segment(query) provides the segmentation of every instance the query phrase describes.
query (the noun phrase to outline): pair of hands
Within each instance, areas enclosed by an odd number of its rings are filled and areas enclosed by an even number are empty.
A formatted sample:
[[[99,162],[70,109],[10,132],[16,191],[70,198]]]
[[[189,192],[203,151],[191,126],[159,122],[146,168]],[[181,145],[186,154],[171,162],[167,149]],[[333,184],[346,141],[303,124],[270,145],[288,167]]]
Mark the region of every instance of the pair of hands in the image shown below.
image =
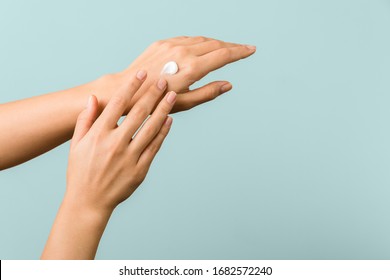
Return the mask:
[[[190,90],[190,86],[210,72],[227,64],[246,57],[256,52],[253,47],[224,42],[202,37],[179,37],[152,44],[130,67],[119,73],[104,76],[86,87],[82,87],[82,92],[88,91],[96,94],[91,96],[85,109],[80,113],[75,128],[70,150],[67,178],[67,187],[65,197],[62,203],[41,257],[45,259],[94,259],[99,242],[112,212],[117,205],[129,197],[144,179],[153,160],[168,133],[173,119],[167,115],[171,112],[183,111],[210,100],[231,89],[231,84],[226,81],[216,81],[194,90]],[[178,62],[179,72],[171,76],[159,74],[165,63],[172,60]],[[119,126],[118,122],[122,115],[127,115]]]
[[[128,198],[144,179],[152,161],[168,132],[172,119],[166,116],[171,112],[183,111],[213,99],[232,88],[228,81],[217,81],[193,90],[188,89],[191,85],[212,71],[230,63],[249,56],[255,52],[255,48],[251,46],[229,43],[203,37],[178,37],[154,43],[123,72],[104,77],[97,82],[103,83],[95,91],[101,107],[105,108],[98,120],[99,109],[96,96],[91,96],[87,107],[79,116],[71,146],[67,180],[67,196],[90,209],[98,211],[111,211],[121,202]],[[160,76],[160,72],[164,64],[170,60],[177,61],[180,70],[177,74]],[[131,138],[143,122],[154,109],[153,113],[134,139]],[[118,119],[127,113],[125,121],[117,127]],[[164,91],[170,92],[163,98]]]

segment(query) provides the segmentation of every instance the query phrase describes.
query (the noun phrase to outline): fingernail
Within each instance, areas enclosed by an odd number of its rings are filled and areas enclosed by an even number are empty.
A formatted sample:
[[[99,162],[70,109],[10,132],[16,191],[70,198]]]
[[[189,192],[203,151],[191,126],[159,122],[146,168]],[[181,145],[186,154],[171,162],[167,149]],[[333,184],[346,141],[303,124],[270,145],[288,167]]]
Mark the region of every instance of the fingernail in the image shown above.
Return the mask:
[[[91,106],[92,102],[92,95],[89,96],[86,106],[85,107],[85,108],[89,108]]]
[[[172,125],[173,120],[172,117],[168,116],[165,122],[165,125],[169,126],[168,127]]]
[[[220,92],[221,94],[226,92],[232,89],[232,84],[228,83],[223,84],[220,88]]]
[[[250,45],[246,45],[246,47],[250,50],[256,50],[256,46]]]
[[[168,93],[167,96],[167,101],[169,104],[173,104],[176,99],[176,93],[172,91]]]
[[[167,84],[166,80],[162,79],[159,79],[158,83],[157,84],[157,85],[160,90],[164,90],[166,88]]]
[[[138,80],[142,81],[144,80],[146,76],[146,72],[143,70],[139,70],[141,71],[138,71],[136,75],[137,79],[140,79]]]

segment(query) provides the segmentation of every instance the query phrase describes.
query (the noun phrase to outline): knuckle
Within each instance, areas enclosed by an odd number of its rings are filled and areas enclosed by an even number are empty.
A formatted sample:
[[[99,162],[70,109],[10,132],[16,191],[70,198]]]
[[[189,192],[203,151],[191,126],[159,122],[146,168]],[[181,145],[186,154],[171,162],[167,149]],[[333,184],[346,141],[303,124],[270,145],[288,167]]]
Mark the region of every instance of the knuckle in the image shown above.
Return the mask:
[[[160,113],[165,115],[166,118],[167,113],[168,115],[172,108],[172,105],[167,102],[165,98],[163,103],[162,101],[162,104],[160,104]]]
[[[174,46],[172,42],[168,41],[163,41],[160,46],[161,48],[167,51],[168,50],[172,49]]]
[[[186,71],[184,72],[188,75],[191,75],[196,72],[198,71],[198,64],[194,61],[192,61],[188,63],[185,69]]]
[[[205,41],[208,39],[206,37],[202,36],[197,36],[193,39],[196,39],[198,41]]]
[[[161,141],[159,142],[162,143],[165,138],[167,135],[170,129],[165,125],[163,125],[159,132],[159,135],[158,138],[159,136]],[[159,147],[161,144],[158,144]]]
[[[181,35],[183,36],[179,36],[175,37],[175,39],[182,40],[188,38],[187,36]]]
[[[164,42],[164,40],[160,40],[153,42],[151,45],[151,47],[160,47]]]
[[[124,107],[126,105],[127,101],[125,97],[121,95],[116,95],[112,97],[111,102],[113,106],[118,107]]]
[[[231,51],[227,48],[222,48],[221,50],[220,48],[219,54],[220,52],[220,56],[222,56],[224,58],[229,58],[231,55]]]
[[[218,91],[215,89],[217,88],[211,87],[206,91],[205,92],[205,98],[208,100],[212,100],[216,98],[218,94]]]
[[[133,76],[127,84],[126,87],[126,91],[129,92],[130,92],[135,89],[138,88],[141,82],[142,81],[138,80],[136,76]]]
[[[217,40],[213,40],[209,43],[213,46],[211,47],[218,48],[222,48],[224,46],[222,41]]]
[[[184,68],[183,66],[182,76],[183,74],[183,79],[189,84],[193,84],[193,83],[198,81],[199,80],[206,74],[205,71],[208,71],[202,65],[197,62],[193,61],[195,62],[191,62]]]
[[[168,85],[166,79],[165,82],[163,84],[163,89],[160,88],[158,84],[158,82],[150,86],[147,92],[145,95],[157,97],[161,97],[162,95],[165,91]]]
[[[148,137],[149,137],[156,134],[157,132],[157,127],[154,125],[150,125],[148,126],[144,126],[143,129],[143,133]]]
[[[133,115],[135,120],[136,119],[138,120],[145,119],[148,115],[147,109],[146,107],[139,104],[137,106],[133,107],[132,112]]]
[[[189,51],[185,46],[176,46],[172,48],[174,49],[173,50],[176,55],[180,57],[183,57],[187,55]]]
[[[106,140],[106,135],[104,131],[101,129],[97,129],[90,135],[91,143],[94,145],[92,146],[96,146],[100,143],[104,142],[105,138]]]
[[[114,155],[119,154],[121,151],[121,146],[119,141],[110,141],[107,145],[107,149],[109,154]]]
[[[157,153],[159,148],[157,144],[152,144],[150,147],[150,154],[153,155]]]

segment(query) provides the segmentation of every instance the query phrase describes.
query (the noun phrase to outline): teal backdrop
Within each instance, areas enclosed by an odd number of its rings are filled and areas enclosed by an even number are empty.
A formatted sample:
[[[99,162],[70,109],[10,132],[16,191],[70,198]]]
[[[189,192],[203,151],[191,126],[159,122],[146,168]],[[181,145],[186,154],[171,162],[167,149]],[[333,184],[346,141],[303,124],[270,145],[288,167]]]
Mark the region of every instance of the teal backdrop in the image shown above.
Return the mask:
[[[197,85],[218,79],[230,80],[235,87],[232,91],[214,101],[184,113],[175,114],[171,133],[153,165],[146,180],[131,198],[115,210],[103,237],[97,255],[97,259],[390,259],[390,1],[383,0],[211,1],[202,0],[192,1],[28,1],[0,0],[0,103],[7,102],[75,86],[126,67],[150,44],[156,40],[182,35],[202,35],[223,40],[257,45],[257,53],[248,59],[237,62],[213,73]],[[0,259],[38,259],[41,253],[64,192],[69,143],[20,166],[0,172]]]

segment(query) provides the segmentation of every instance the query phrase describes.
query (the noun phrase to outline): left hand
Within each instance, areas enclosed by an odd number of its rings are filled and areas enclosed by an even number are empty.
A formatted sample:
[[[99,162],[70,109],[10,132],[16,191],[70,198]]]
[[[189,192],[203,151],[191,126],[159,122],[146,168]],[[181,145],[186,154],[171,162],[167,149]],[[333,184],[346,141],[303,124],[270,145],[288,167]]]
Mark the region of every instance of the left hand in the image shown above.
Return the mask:
[[[121,84],[135,73],[136,69],[145,69],[148,73],[148,78],[140,90],[135,95],[131,101],[128,111],[147,90],[151,83],[157,81],[164,65],[169,61],[175,61],[179,67],[179,71],[174,75],[162,75],[168,82],[168,91],[174,91],[178,94],[177,101],[172,110],[172,112],[184,111],[211,100],[228,91],[233,87],[228,81],[215,81],[196,89],[190,90],[190,86],[201,79],[209,73],[228,64],[250,56],[255,53],[256,48],[252,46],[224,42],[219,40],[203,37],[190,37],[182,36],[179,37],[158,41],[154,43],[149,47],[125,70],[115,74],[103,76],[92,91],[96,92],[98,98],[104,107],[108,102],[110,98],[106,93],[111,93],[117,84]],[[99,97],[99,92],[105,93]]]
[[[168,89],[178,93],[177,101],[172,112],[176,112],[190,109],[198,105],[211,100],[231,89],[232,85],[226,81],[216,81],[196,89],[190,91],[190,86],[201,79],[209,73],[226,65],[252,55],[256,50],[254,46],[250,46],[226,42],[210,38],[200,36],[194,37],[181,36],[179,37],[158,41],[154,43],[125,70],[123,74],[132,73],[141,67],[147,70],[150,80],[157,80],[163,67],[169,61],[175,61],[179,67],[179,71],[173,75],[163,75],[168,82]],[[132,103],[136,102],[140,95],[136,95]]]

